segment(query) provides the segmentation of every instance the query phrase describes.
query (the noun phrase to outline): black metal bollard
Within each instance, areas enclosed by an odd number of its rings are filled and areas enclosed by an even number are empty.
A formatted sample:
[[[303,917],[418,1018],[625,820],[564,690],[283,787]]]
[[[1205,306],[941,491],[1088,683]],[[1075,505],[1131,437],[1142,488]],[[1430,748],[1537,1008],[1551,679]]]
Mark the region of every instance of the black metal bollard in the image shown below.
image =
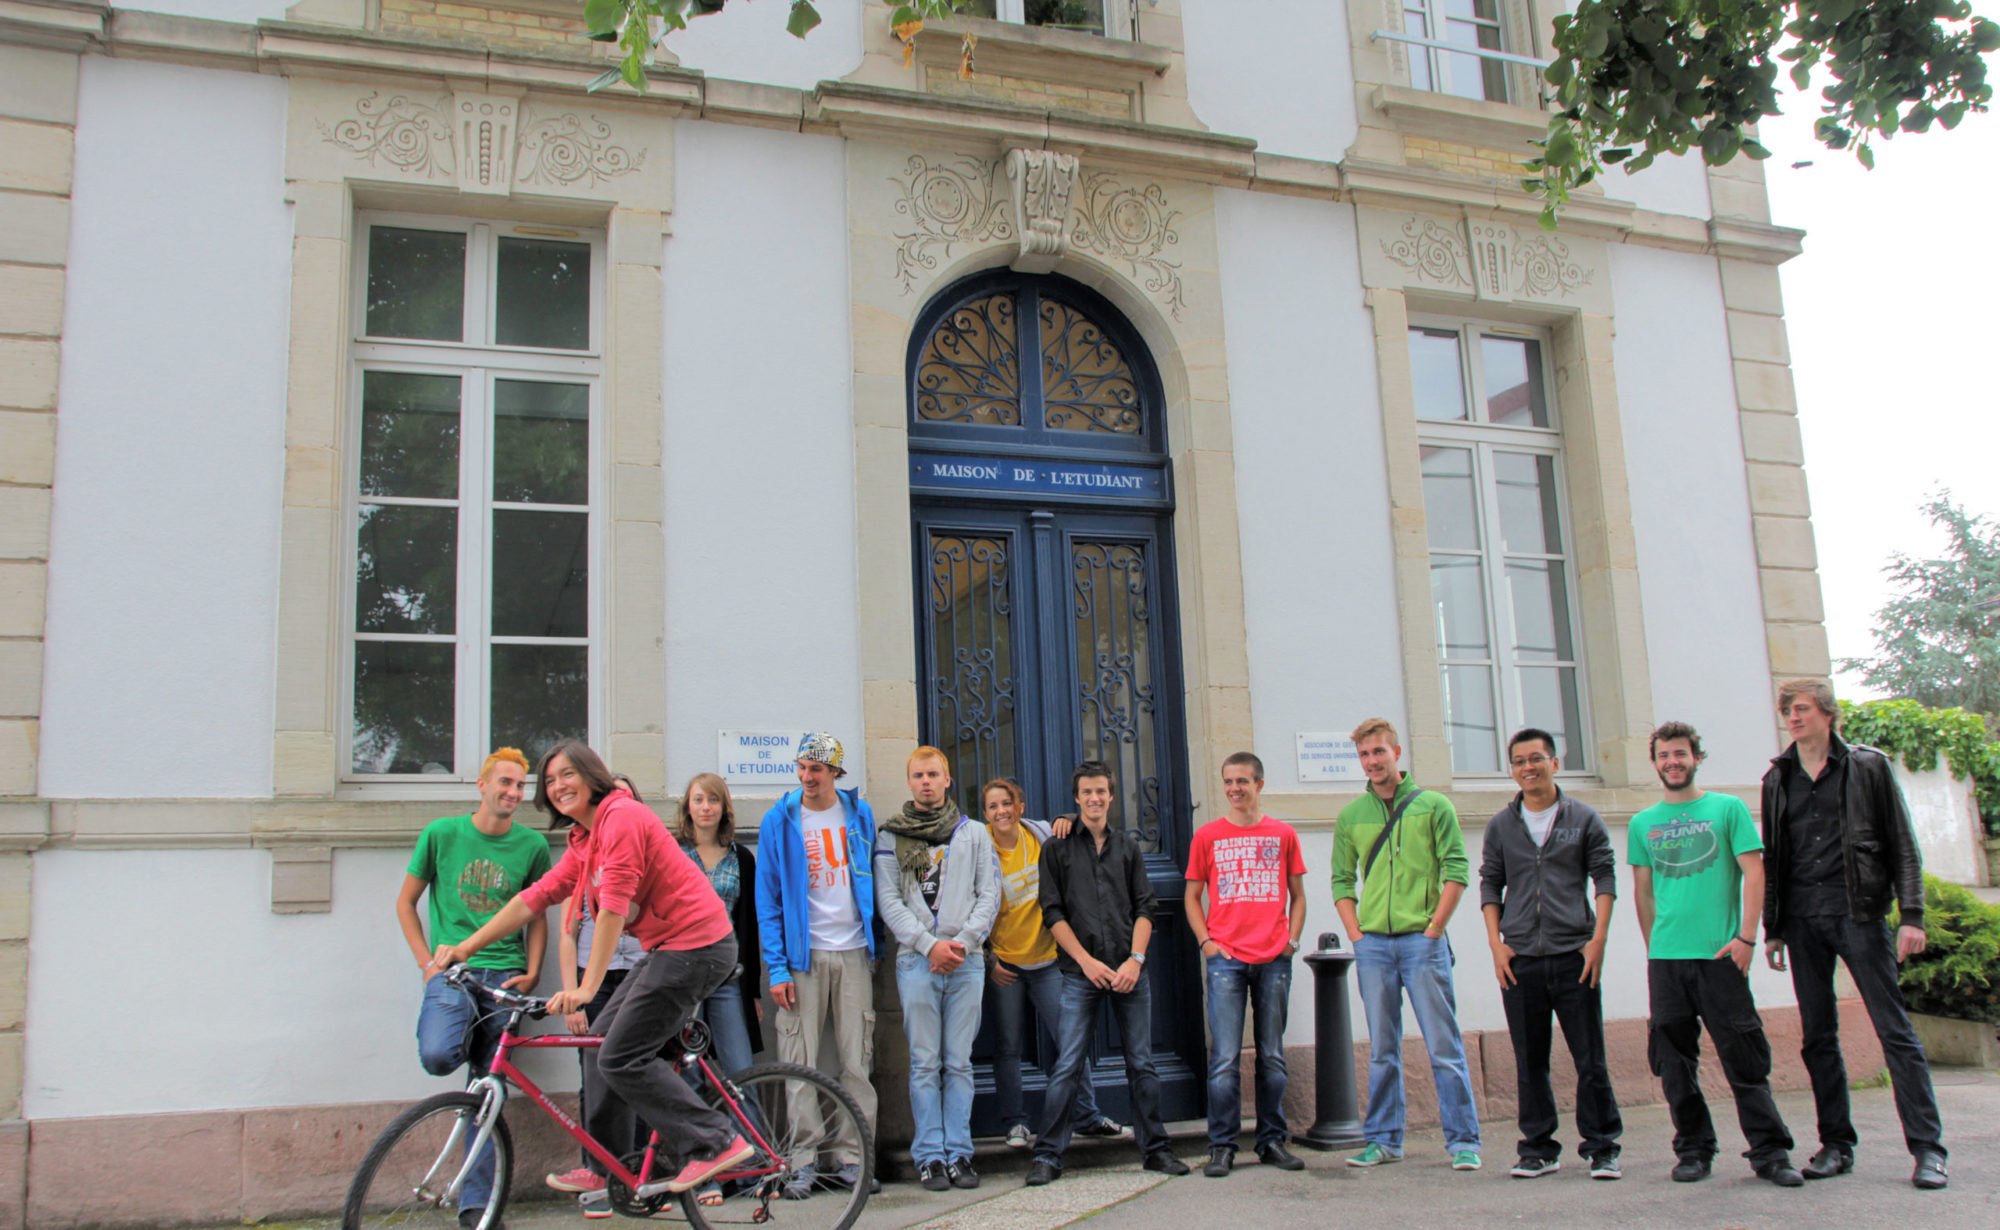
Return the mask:
[[[1319,950],[1303,958],[1314,975],[1316,1120],[1307,1131],[1294,1137],[1296,1143],[1322,1151],[1357,1146],[1363,1142],[1354,1075],[1352,1034],[1346,978],[1356,958],[1352,952],[1342,951],[1339,933],[1329,932],[1319,936]]]

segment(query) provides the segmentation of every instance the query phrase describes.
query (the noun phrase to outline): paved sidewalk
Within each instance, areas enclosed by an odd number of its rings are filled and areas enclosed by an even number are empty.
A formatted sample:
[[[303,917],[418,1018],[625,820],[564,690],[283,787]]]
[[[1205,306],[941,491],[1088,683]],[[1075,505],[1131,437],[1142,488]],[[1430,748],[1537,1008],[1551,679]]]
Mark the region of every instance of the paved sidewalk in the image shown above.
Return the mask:
[[[1293,1173],[1266,1171],[1253,1160],[1222,1181],[1206,1179],[1198,1169],[1206,1154],[1199,1139],[1178,1139],[1175,1147],[1196,1173],[1176,1180],[1139,1169],[1131,1142],[1091,1150],[1102,1165],[1076,1157],[1064,1178],[1045,1188],[1025,1189],[1013,1156],[999,1155],[979,1190],[929,1193],[910,1182],[891,1183],[867,1205],[856,1230],[1054,1230],[1089,1217],[1089,1230],[1172,1230],[1183,1227],[1271,1230],[1324,1230],[1330,1222],[1415,1229],[1553,1225],[1567,1228],[1628,1227],[1634,1230],[1836,1230],[1887,1226],[1934,1230],[1991,1230],[2000,1224],[2000,1073],[1938,1068],[1935,1076],[1951,1157],[1951,1189],[1940,1193],[1914,1191],[1889,1089],[1856,1089],[1852,1101],[1861,1142],[1856,1173],[1793,1190],[1777,1189],[1750,1174],[1728,1098],[1711,1100],[1724,1148],[1710,1180],[1688,1186],[1669,1181],[1671,1129],[1664,1106],[1638,1107],[1625,1111],[1624,1180],[1593,1182],[1566,1152],[1561,1173],[1530,1181],[1512,1179],[1514,1124],[1485,1123],[1487,1166],[1478,1173],[1452,1171],[1436,1131],[1413,1135],[1404,1162],[1367,1171],[1344,1166],[1343,1155],[1298,1150],[1308,1169]],[[509,1230],[583,1230],[585,1223],[572,1204],[539,1201],[508,1208]],[[1789,1093],[1777,1098],[1798,1143],[1793,1160],[1801,1165],[1816,1146],[1810,1093]],[[770,1229],[784,1230],[786,1205],[778,1205]],[[655,1220],[681,1222],[677,1207]],[[624,1221],[590,1223],[614,1230]]]

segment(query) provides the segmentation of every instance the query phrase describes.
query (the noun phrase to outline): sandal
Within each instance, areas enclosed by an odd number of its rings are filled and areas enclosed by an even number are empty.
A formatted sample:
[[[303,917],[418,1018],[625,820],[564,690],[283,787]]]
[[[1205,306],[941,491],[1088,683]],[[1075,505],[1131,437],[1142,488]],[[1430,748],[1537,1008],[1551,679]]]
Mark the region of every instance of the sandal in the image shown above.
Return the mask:
[[[723,1204],[724,1196],[721,1187],[717,1184],[711,1183],[703,1186],[697,1194],[697,1204],[704,1207],[716,1207]]]

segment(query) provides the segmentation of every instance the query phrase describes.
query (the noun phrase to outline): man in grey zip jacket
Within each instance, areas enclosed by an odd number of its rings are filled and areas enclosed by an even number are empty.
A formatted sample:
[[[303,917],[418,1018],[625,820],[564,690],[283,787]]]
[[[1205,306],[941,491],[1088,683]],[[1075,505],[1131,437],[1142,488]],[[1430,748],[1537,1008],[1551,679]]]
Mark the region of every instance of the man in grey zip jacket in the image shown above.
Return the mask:
[[[897,816],[882,823],[874,856],[877,913],[899,944],[895,970],[910,1054],[909,1085],[915,1130],[911,1148],[920,1183],[928,1190],[978,1187],[970,1128],[973,1094],[971,1051],[980,1023],[985,975],[984,948],[998,912],[1001,896],[998,858],[986,826],[963,815],[954,799],[948,761],[942,751],[925,745],[912,753],[905,767],[912,798]]]
[[[1515,734],[1509,744],[1510,771],[1521,792],[1489,821],[1484,840],[1480,880],[1481,901],[1516,1058],[1520,1142],[1514,1178],[1535,1178],[1559,1169],[1558,1115],[1550,1078],[1551,1016],[1560,1022],[1578,1077],[1576,1116],[1583,1156],[1594,1179],[1618,1180],[1621,1121],[1607,1067],[1599,983],[1615,894],[1614,857],[1606,826],[1595,809],[1561,792],[1554,780],[1560,766],[1553,736],[1532,727]]]

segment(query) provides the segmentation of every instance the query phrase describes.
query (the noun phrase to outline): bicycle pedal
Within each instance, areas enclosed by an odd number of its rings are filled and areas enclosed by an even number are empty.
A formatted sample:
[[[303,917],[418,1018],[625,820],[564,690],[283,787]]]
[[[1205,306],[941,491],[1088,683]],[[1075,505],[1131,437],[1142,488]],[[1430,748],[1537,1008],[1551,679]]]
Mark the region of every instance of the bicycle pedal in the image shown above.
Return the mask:
[[[608,1188],[575,1193],[575,1199],[580,1204],[588,1204],[608,1200],[609,1196]]]
[[[658,1195],[670,1194],[670,1180],[661,1180],[640,1186],[634,1192],[635,1197],[642,1198],[647,1198]]]

